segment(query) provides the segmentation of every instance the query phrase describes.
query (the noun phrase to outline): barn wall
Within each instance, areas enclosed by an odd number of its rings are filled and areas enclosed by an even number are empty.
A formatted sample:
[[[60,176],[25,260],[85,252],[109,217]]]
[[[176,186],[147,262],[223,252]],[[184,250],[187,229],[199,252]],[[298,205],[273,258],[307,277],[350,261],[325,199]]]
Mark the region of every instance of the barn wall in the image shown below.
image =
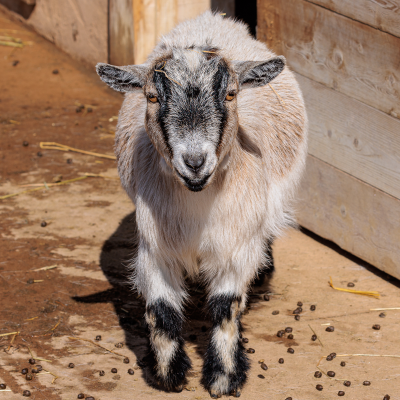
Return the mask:
[[[302,225],[400,279],[400,50],[400,1],[348,0],[258,0],[258,37],[277,53],[285,55],[289,67],[295,72],[303,92],[310,122],[309,160],[300,195],[299,221]]]

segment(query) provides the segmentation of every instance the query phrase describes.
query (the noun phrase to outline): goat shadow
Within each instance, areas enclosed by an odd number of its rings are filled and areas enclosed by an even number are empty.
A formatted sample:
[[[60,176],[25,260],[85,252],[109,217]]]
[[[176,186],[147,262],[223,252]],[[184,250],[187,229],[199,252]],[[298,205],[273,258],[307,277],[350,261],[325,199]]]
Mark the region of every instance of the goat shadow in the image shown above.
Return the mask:
[[[85,296],[77,296],[72,299],[78,302],[96,304],[113,303],[115,312],[118,317],[120,326],[123,330],[125,335],[125,344],[136,356],[137,364],[142,371],[142,375],[148,384],[159,389],[147,364],[149,350],[148,329],[144,318],[145,310],[145,303],[132,288],[129,278],[132,273],[128,267],[130,261],[135,258],[137,251],[137,237],[136,214],[134,211],[123,218],[115,232],[105,241],[102,247],[100,257],[100,266],[104,274],[113,288]],[[183,337],[187,343],[193,344],[198,355],[203,359],[209,339],[211,325],[205,310],[206,290],[200,283],[187,281],[189,300],[185,308],[185,315],[186,321],[183,328]],[[249,309],[252,303],[262,299],[262,293],[266,293],[268,284],[252,288],[248,306]],[[196,376],[196,372],[190,371],[187,377]]]

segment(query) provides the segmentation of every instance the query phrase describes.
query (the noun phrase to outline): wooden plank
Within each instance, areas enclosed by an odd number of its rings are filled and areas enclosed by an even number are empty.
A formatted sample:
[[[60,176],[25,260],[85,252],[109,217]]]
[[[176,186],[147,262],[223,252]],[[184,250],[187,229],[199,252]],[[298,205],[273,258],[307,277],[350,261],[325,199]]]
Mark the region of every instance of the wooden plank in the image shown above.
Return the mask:
[[[157,18],[156,29],[156,40],[159,40],[161,36],[167,33],[174,28],[177,23],[177,14],[178,0],[167,0],[169,1],[157,0],[157,15],[156,20]]]
[[[315,5],[303,0],[258,0],[258,38],[266,42],[276,53],[285,55],[291,68],[301,74],[395,117],[400,118],[400,38],[388,34]]]
[[[133,25],[133,17],[132,0],[109,0],[109,63],[116,65],[128,65],[134,63],[134,47],[133,40],[134,36]]]
[[[211,0],[178,0],[177,15],[177,21],[178,23],[195,17],[201,14],[207,10],[211,8]]]
[[[156,27],[156,11],[157,7],[156,6],[157,0],[133,0],[133,14],[134,36],[134,60],[135,64],[139,64],[144,63],[147,57],[155,46],[157,34]]]
[[[309,118],[309,153],[343,171],[395,197],[400,199],[400,121],[386,114],[347,96],[337,92],[296,73],[297,79],[302,89]]]
[[[301,225],[327,239],[331,240],[343,248],[393,276],[400,278],[400,201],[311,156],[308,156],[306,171],[300,190],[300,200],[298,206],[298,220]]]
[[[307,0],[310,2],[319,5],[343,15],[359,21],[380,30],[387,32],[400,38],[400,0],[334,0]]]

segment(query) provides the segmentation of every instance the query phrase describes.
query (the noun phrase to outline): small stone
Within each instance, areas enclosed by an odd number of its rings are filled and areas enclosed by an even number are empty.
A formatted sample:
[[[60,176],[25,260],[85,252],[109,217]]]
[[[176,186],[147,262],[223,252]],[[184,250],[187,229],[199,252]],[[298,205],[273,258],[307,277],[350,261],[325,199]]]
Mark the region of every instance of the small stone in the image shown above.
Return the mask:
[[[268,367],[264,362],[262,363],[261,364],[261,368],[266,371],[267,369],[268,371]]]
[[[99,370],[99,375],[102,376],[106,375],[105,374],[105,371],[101,370],[100,372]]]
[[[381,328],[379,324],[376,324],[371,327],[375,330],[380,330],[380,328]]]
[[[328,326],[325,330],[328,332],[333,332],[334,330],[334,326]]]
[[[84,395],[85,394],[81,393],[79,394],[78,394],[77,398],[80,399],[84,399]]]
[[[6,389],[7,385],[6,387],[6,384],[2,384],[4,383],[0,384],[0,389],[2,389],[2,390]]]
[[[351,382],[349,381],[345,381],[344,384],[344,386],[349,387],[351,386]]]
[[[353,287],[356,285],[352,282],[349,282],[347,285],[347,287]]]
[[[290,327],[286,327],[285,330],[286,333],[291,333],[292,332],[292,328]]]
[[[313,334],[315,335],[312,335],[311,339],[312,341],[316,341],[317,339],[317,335]]]
[[[20,61],[18,60],[14,60],[12,64],[13,67],[14,65],[14,67],[18,65]]]
[[[74,161],[70,158],[69,158],[66,160],[67,164],[72,164],[73,162]]]
[[[23,396],[26,397],[30,397],[31,396],[31,392],[28,390],[24,390],[23,392]]]
[[[261,359],[257,361],[259,362],[257,363],[262,364],[265,360],[264,359]]]
[[[338,394],[338,396],[344,396],[345,394],[345,392],[343,391],[339,391]]]
[[[47,222],[46,221],[42,221],[41,223],[41,227],[46,227],[47,226]]]
[[[365,386],[370,386],[371,384],[371,382],[369,381],[364,381],[363,384]]]
[[[125,357],[123,361],[125,364],[129,364],[130,361],[128,357],[127,357],[126,358]]]
[[[329,377],[335,377],[335,372],[333,371],[328,371],[327,374]]]
[[[32,374],[28,374],[30,373],[26,374],[26,376],[25,376],[27,381],[29,381],[33,379],[33,378]]]
[[[270,301],[270,296],[266,294],[263,296],[263,297],[265,301]]]
[[[97,341],[101,341],[102,338],[101,335],[97,335],[95,339]]]
[[[27,368],[23,368],[25,369],[22,369],[21,373],[24,375],[26,375],[28,373],[28,369]]]
[[[322,391],[323,390],[323,386],[319,384],[315,386],[317,387],[315,388],[319,391]]]
[[[285,332],[282,330],[281,330],[277,332],[277,337],[281,338],[284,334]]]
[[[314,377],[319,378],[323,377],[322,376],[322,373],[319,371],[317,371],[314,373]]]
[[[261,374],[260,374],[257,376],[261,379],[265,379],[265,376]]]
[[[390,400],[390,396],[387,394],[386,394],[383,399],[384,400]]]
[[[278,312],[280,311],[276,310],[272,312],[272,315],[277,315],[280,313]]]
[[[40,157],[44,156],[43,155],[42,152],[38,151],[40,152],[37,152],[37,156]]]
[[[120,343],[116,343],[115,346],[117,348],[122,348],[124,346],[123,343],[119,342]]]
[[[295,315],[295,320],[298,321],[300,320],[300,315]]]
[[[277,361],[281,364],[285,363],[284,362],[284,360],[285,359],[281,358]]]
[[[69,363],[68,366],[70,368],[74,368],[75,367],[74,363]]]
[[[346,364],[343,360],[340,364],[343,368]]]
[[[57,69],[55,69],[51,72],[56,75],[57,74],[59,74],[59,70]]]
[[[253,348],[249,348],[246,350],[248,351],[246,352],[251,354],[255,353],[255,350]]]
[[[386,317],[386,313],[383,312],[379,314],[379,317],[384,318]]]
[[[36,360],[31,358],[30,360],[29,358],[29,362],[32,366],[33,365],[36,363]]]
[[[134,375],[134,370],[132,369],[128,369],[128,374],[133,375]]]
[[[311,305],[310,308],[311,311],[315,311],[316,307],[316,305]]]
[[[23,146],[25,147],[29,146],[29,142],[27,141],[23,141]]]
[[[293,334],[289,334],[287,337],[288,339],[292,340],[294,338]]]
[[[118,372],[116,368],[112,368],[111,371],[113,373],[117,373]]]
[[[242,338],[242,342],[244,343],[248,343],[249,341],[249,339],[247,338]]]
[[[302,307],[303,305],[303,304],[300,300],[297,304],[298,307]]]

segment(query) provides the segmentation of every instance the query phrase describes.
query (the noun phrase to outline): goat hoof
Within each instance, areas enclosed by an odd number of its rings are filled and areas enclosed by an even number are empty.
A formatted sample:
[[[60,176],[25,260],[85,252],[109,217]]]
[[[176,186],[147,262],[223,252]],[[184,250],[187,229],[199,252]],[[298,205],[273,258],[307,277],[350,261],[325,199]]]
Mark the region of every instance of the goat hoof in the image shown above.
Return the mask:
[[[241,391],[238,389],[236,389],[232,391],[231,394],[232,396],[237,397],[237,398],[241,396]]]
[[[179,393],[182,392],[182,391],[184,387],[184,386],[182,383],[180,386],[179,384],[176,388],[175,386],[175,391]]]
[[[211,390],[210,393],[211,398],[215,399],[220,398],[222,397],[221,393],[214,390]]]

